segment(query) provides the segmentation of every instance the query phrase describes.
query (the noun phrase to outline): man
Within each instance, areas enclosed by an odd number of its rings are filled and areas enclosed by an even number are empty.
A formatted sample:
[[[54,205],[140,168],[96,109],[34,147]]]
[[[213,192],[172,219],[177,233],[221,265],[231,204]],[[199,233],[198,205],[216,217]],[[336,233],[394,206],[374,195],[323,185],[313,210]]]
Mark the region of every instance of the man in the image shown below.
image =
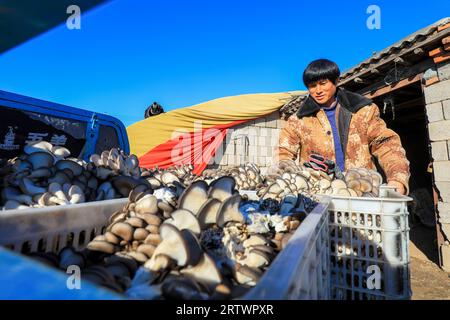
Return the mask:
[[[361,168],[376,169],[373,157],[376,157],[379,163],[386,174],[388,185],[396,188],[399,193],[406,195],[409,191],[408,185],[410,176],[409,163],[407,159],[398,134],[386,127],[386,123],[381,119],[378,107],[369,99],[363,96],[337,87],[337,82],[341,72],[335,62],[324,59],[312,61],[303,72],[303,81],[308,90],[309,94],[305,101],[296,113],[289,118],[280,133],[279,144],[275,157],[275,161],[286,160],[296,160],[298,155],[300,164],[307,162],[310,154],[319,154],[325,158],[335,161],[336,165],[343,171],[353,168]]]
[[[149,117],[154,116],[165,112],[161,105],[156,102],[154,102],[145,110],[144,117],[145,119]]]

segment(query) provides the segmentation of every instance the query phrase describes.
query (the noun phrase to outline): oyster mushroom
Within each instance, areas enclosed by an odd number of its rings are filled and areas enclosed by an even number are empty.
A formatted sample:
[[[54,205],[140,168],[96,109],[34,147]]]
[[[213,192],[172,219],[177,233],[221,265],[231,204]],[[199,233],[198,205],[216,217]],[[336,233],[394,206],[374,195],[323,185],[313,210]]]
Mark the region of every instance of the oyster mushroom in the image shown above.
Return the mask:
[[[37,152],[46,152],[51,153],[52,148],[53,148],[52,144],[46,141],[40,141],[36,142],[30,143],[24,147],[24,152],[29,155],[30,155]]]
[[[170,224],[174,226],[179,230],[187,229],[193,232],[196,236],[200,236],[201,230],[199,222],[193,213],[188,210],[184,209],[178,209],[171,214],[171,218],[165,220],[163,224]]]
[[[186,209],[198,216],[199,210],[202,206],[208,199],[208,186],[204,180],[200,180],[195,182],[194,182],[186,189],[184,191],[179,200],[179,209]]]
[[[53,146],[51,150],[52,154],[59,158],[66,158],[70,156],[71,155],[70,151],[66,148],[61,146]]]
[[[84,169],[83,168],[81,165],[73,161],[63,159],[65,160],[61,160],[57,161],[55,165],[58,170],[61,170],[68,169],[72,172],[74,176],[78,176],[81,175]]]
[[[19,190],[13,187],[6,187],[1,191],[2,199],[7,201],[9,200],[13,200],[19,203],[28,205],[32,205],[33,201],[32,197],[26,194],[22,194]]]
[[[255,286],[259,280],[262,276],[262,271],[256,268],[249,267],[244,265],[236,264],[235,271],[235,275],[234,275],[237,282],[244,285]]]
[[[230,197],[223,202],[220,207],[217,216],[216,224],[222,228],[229,222],[233,222],[242,223],[246,222],[245,221],[244,217],[238,208],[242,198],[239,194]]]
[[[198,221],[202,230],[203,230],[209,227],[208,226],[216,224],[217,219],[217,215],[219,211],[222,202],[214,198],[207,200],[199,210],[198,219]]]
[[[212,289],[222,282],[222,278],[221,274],[216,265],[213,259],[207,254],[203,253],[200,261],[194,266],[189,267],[181,269],[180,273],[206,285],[211,289]]]
[[[240,261],[243,265],[246,265],[250,267],[258,268],[266,266],[270,264],[271,260],[271,259],[270,255],[266,252],[259,249],[250,249],[249,253],[246,258]]]
[[[158,205],[158,201],[156,197],[153,195],[150,194],[146,195],[138,201],[136,203],[134,210],[137,214],[146,214],[146,213],[150,214],[154,214],[158,213],[159,210]]]
[[[134,228],[129,224],[125,222],[117,222],[111,226],[110,232],[111,232],[117,236],[121,237],[123,240],[127,241],[131,241],[133,237],[134,232]]]
[[[106,240],[95,239],[88,243],[87,248],[88,249],[92,251],[95,251],[104,253],[108,254],[112,254],[116,251],[116,247],[115,245],[111,243],[106,241]]]
[[[68,191],[69,201],[71,204],[84,203],[86,199],[84,193],[82,189],[76,185],[72,185]]]
[[[33,184],[33,183],[30,179],[26,178],[24,178],[19,182],[19,186],[22,192],[25,194],[33,196],[38,194],[42,194],[46,192],[47,191],[45,188],[39,187]]]
[[[161,243],[157,246],[151,259],[146,262],[144,266],[152,271],[159,271],[161,266],[156,263],[156,258],[159,254],[163,254],[169,257],[176,262],[177,265],[182,267],[188,265],[196,265],[200,260],[202,256],[202,250],[198,240],[193,233],[188,230],[184,230],[180,231],[175,227],[169,224],[162,224],[160,228]]]
[[[263,235],[257,234],[253,234],[255,235],[252,235],[247,239],[243,242],[244,247],[248,248],[249,247],[269,244],[269,240],[265,237]]]
[[[215,198],[223,202],[225,200],[233,195],[233,191],[235,188],[236,183],[234,178],[230,176],[224,176],[214,181],[210,184],[210,188],[208,194],[209,198]]]
[[[124,197],[128,197],[130,193],[130,191],[136,187],[137,185],[142,184],[140,180],[133,179],[132,177],[124,176],[117,176],[112,179],[111,182],[115,189]]]

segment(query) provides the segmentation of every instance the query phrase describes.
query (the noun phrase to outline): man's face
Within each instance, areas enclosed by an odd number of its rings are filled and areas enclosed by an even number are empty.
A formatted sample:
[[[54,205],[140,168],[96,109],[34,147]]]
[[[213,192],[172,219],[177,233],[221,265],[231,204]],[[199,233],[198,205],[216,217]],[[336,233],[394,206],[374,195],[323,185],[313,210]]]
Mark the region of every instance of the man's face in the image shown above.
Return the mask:
[[[333,101],[334,96],[336,92],[336,85],[331,81],[327,79],[323,79],[311,84],[308,86],[308,90],[310,94],[317,103],[321,105],[326,105],[330,103],[330,101]]]

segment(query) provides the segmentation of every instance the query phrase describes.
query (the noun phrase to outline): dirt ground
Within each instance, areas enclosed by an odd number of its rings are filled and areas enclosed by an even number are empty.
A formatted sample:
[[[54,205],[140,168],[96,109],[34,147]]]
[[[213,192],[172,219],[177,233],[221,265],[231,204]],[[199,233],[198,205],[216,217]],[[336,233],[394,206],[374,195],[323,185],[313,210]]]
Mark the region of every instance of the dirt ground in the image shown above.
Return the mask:
[[[411,276],[412,300],[450,300],[450,275],[438,267],[439,262],[435,230],[419,225],[414,225],[410,231],[410,246],[411,266],[410,264]]]

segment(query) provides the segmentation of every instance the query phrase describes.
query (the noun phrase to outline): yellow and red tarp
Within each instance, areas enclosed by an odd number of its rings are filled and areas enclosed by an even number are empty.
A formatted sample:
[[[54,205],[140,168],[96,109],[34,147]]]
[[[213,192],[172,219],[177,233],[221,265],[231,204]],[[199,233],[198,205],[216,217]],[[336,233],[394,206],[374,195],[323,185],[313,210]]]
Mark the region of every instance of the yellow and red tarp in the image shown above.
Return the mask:
[[[140,166],[148,168],[164,168],[184,164],[194,164],[194,174],[200,174],[209,162],[224,139],[228,129],[236,125],[262,117],[276,111],[295,95],[301,94],[305,92],[294,92],[263,94],[250,94],[220,98],[202,103],[189,107],[174,110],[148,118],[131,125],[127,129],[131,153],[137,155],[140,161]]]

